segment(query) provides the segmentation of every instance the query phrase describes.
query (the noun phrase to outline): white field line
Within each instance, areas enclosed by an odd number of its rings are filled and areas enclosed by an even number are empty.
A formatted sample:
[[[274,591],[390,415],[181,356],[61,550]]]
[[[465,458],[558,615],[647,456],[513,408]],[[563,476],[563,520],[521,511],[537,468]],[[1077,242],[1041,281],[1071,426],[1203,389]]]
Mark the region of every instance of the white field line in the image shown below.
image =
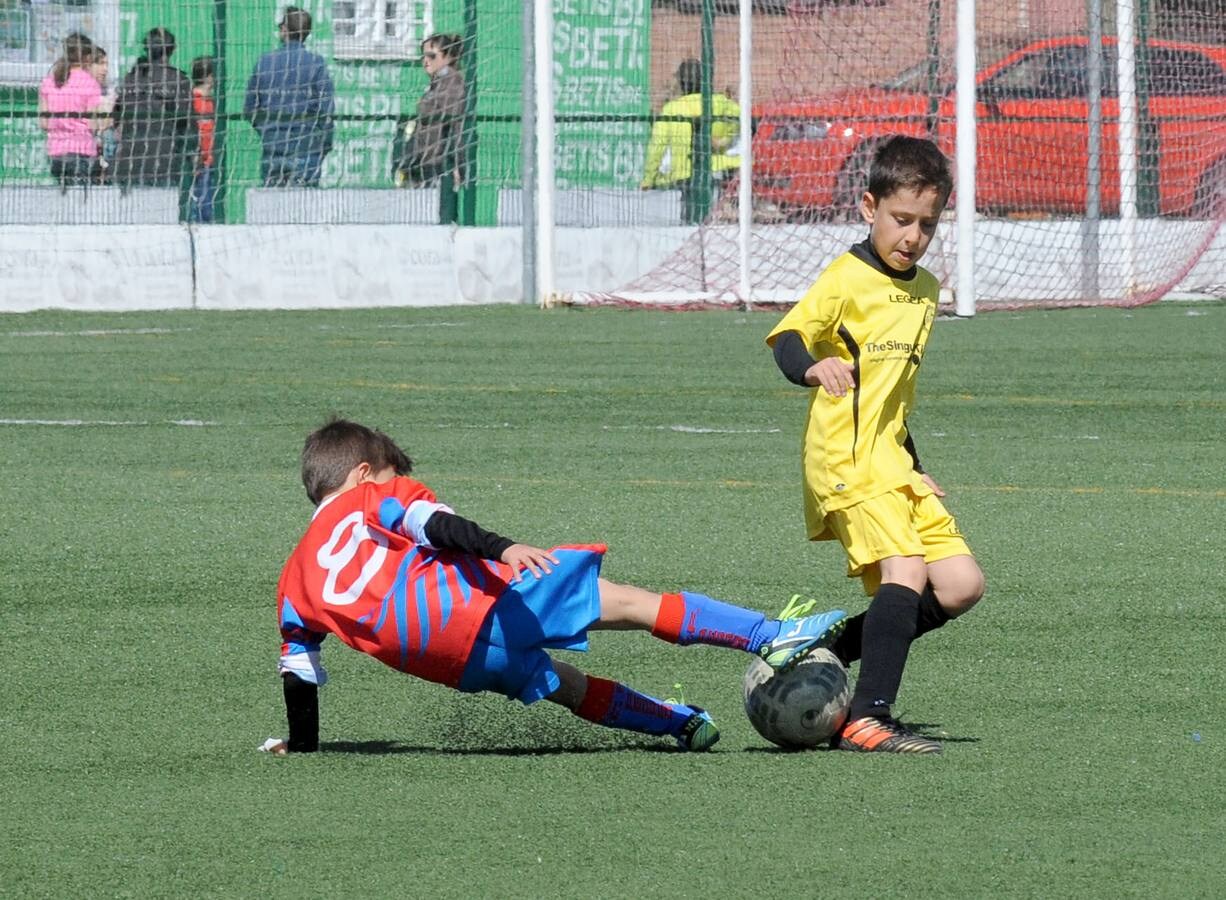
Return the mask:
[[[373,329],[377,330],[388,329],[444,328],[455,327],[464,327],[466,323],[458,322],[445,322],[379,324],[367,326],[361,326],[352,329],[344,325],[332,325],[326,324],[317,326],[317,330],[323,331],[340,330],[344,331],[353,330],[364,331]]]
[[[469,424],[459,423],[435,423],[432,427],[439,429],[478,430],[503,430],[516,428],[517,426],[509,422],[503,422],[501,423]]]
[[[624,431],[639,430],[670,431],[691,434],[772,434],[781,432],[780,428],[719,428],[676,424],[672,425],[601,425],[601,430],[608,431],[617,430]],[[439,429],[480,430],[513,430],[522,426],[507,422],[500,423],[473,424],[453,423],[436,423],[432,427]]]
[[[603,425],[601,430],[621,430],[625,431],[636,430],[669,431],[691,434],[773,434],[782,432],[780,428],[723,428],[674,424],[670,425]]]
[[[1087,434],[1050,434],[1042,436],[1043,440],[1097,441],[1102,439],[1099,435]],[[943,438],[950,436],[945,432],[933,431],[924,437]],[[977,433],[969,432],[964,435],[970,437],[978,437]]]
[[[170,329],[166,328],[136,328],[132,329],[105,329],[70,331],[38,330],[8,332],[7,337],[58,337],[99,336],[165,334],[185,333],[195,330],[191,328]]]
[[[170,420],[158,422],[142,421],[63,419],[65,420],[0,418],[0,425],[17,426],[49,426],[72,427],[144,427],[167,424],[176,426],[193,427],[216,426],[220,423],[192,419]]]
[[[187,427],[201,427],[220,426],[220,422],[191,419],[184,419],[157,421],[139,420],[34,419],[15,418],[0,418],[0,426],[118,427],[147,427],[164,424]],[[687,434],[772,434],[781,432],[780,428],[719,428],[676,424],[651,426],[629,425],[602,425],[601,430],[638,430],[669,431]],[[439,429],[474,430],[513,430],[520,427],[513,422],[476,424],[452,423],[435,423],[432,427]]]

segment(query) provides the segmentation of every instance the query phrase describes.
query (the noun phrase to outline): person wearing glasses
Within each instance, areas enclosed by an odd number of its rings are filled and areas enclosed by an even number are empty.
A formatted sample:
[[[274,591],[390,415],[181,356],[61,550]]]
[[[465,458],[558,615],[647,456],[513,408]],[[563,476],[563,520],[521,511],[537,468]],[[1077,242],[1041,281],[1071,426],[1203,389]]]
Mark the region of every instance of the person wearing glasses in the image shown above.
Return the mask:
[[[415,117],[400,125],[393,153],[395,164],[394,177],[398,186],[415,187],[434,185],[444,174],[451,174],[456,186],[463,184],[466,177],[466,144],[464,130],[467,90],[465,79],[458,65],[462,50],[462,37],[457,34],[433,34],[421,43],[423,68],[431,80],[417,105]]]
[[[306,10],[292,6],[287,8],[279,25],[279,34],[282,46],[261,56],[249,80],[244,103],[244,116],[260,135],[263,147],[261,173],[265,187],[315,187],[319,185],[323,160],[333,145],[334,88],[325,60],[304,47],[312,28],[312,18]]]

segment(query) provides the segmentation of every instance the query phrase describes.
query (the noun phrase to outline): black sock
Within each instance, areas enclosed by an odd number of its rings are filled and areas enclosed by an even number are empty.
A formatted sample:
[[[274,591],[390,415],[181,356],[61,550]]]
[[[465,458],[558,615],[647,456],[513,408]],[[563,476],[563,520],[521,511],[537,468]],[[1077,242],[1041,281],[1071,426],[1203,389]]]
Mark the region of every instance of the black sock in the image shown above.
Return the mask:
[[[843,630],[830,647],[846,668],[861,657],[861,649],[863,628],[866,612],[848,618]],[[920,597],[915,638],[939,628],[952,619],[937,600],[930,584]]]
[[[849,666],[861,657],[861,649],[863,626],[867,613],[863,612],[848,618],[842,632],[830,646],[831,651],[838,657],[845,667]]]
[[[931,586],[928,585],[920,597],[915,638],[939,628],[952,619],[951,615],[939,604]]]
[[[849,713],[850,721],[867,716],[889,716],[900,685],[911,642],[916,634],[921,596],[909,587],[886,582],[879,587],[864,617],[860,669]]]

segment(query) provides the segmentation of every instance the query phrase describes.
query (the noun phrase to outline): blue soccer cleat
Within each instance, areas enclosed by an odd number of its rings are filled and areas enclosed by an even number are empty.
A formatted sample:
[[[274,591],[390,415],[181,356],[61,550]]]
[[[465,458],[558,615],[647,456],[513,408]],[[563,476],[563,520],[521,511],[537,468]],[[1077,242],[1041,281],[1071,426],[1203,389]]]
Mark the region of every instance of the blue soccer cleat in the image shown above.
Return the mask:
[[[846,625],[846,613],[841,610],[832,610],[827,612],[800,618],[782,620],[779,635],[772,641],[763,644],[759,649],[758,654],[769,666],[777,671],[786,671],[792,668],[811,652],[819,647],[827,646],[835,640]]]

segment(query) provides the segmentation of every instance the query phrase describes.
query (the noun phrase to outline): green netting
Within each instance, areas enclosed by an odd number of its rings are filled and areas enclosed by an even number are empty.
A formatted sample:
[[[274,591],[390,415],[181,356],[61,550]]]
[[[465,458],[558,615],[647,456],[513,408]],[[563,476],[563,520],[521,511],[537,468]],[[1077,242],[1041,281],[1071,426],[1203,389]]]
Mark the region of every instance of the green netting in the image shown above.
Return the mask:
[[[297,79],[293,103],[251,103],[252,74],[278,51],[287,4],[251,0],[0,0],[0,224],[49,229],[70,225],[128,226],[200,221],[228,224],[400,224],[517,225],[522,219],[523,3],[502,0],[302,0],[312,28],[303,45],[327,80],[326,103],[315,81]],[[736,2],[692,0],[555,0],[554,13],[557,220],[560,227],[613,229],[575,253],[620,253],[635,245],[635,263],[592,267],[564,289],[593,298],[629,299],[654,295],[703,301],[795,298],[827,260],[862,232],[855,208],[873,146],[888,133],[931,134],[951,157],[958,143],[954,120],[955,4],[949,0],[754,0],[753,98],[741,98]],[[982,223],[976,268],[995,302],[1091,302],[1156,297],[1196,270],[1191,290],[1221,292],[1221,226],[1226,180],[1226,0],[1155,0],[1137,7],[1137,83],[1141,101],[1136,182],[1139,254],[1127,264],[1120,255],[1116,4],[1103,10],[1102,122],[1096,174],[1090,175],[1088,15],[1084,0],[1011,0],[979,8],[975,43],[979,61],[977,211]],[[46,114],[45,82],[74,34],[107,53],[101,105]],[[751,297],[741,297],[737,232],[738,107],[748,102],[755,120]],[[433,34],[460,48],[451,87],[431,83],[421,42]],[[175,39],[168,68],[142,78],[123,100],[156,28]],[[73,121],[95,146],[93,154],[52,149],[47,128]],[[212,59],[216,78],[212,113],[191,98],[193,62]],[[955,256],[952,213],[927,262],[949,285]],[[293,149],[270,155],[269,123]],[[212,126],[212,153],[202,153],[202,122]]]

